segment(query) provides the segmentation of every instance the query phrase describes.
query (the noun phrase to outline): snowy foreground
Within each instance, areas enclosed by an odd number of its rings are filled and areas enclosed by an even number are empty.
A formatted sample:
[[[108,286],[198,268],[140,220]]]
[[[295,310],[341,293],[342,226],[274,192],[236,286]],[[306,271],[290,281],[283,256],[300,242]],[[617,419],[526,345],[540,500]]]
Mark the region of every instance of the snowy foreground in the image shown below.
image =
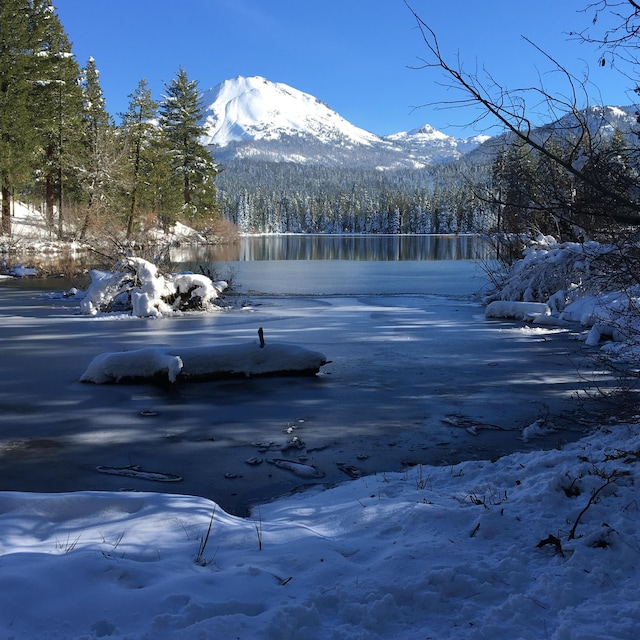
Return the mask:
[[[450,467],[416,467],[406,472],[366,477],[325,490],[305,492],[256,508],[250,520],[229,516],[211,501],[195,497],[145,493],[5,494],[0,497],[1,552],[0,585],[3,595],[2,636],[16,638],[374,638],[420,639],[429,638],[637,638],[640,616],[637,587],[640,579],[637,484],[640,480],[640,429],[636,426],[615,426],[560,450],[507,456],[495,462],[469,462]]]
[[[132,492],[81,492],[61,494],[0,493],[0,585],[3,595],[0,636],[10,638],[79,638],[354,639],[499,638],[510,639],[636,639],[640,625],[640,549],[638,485],[640,478],[640,424],[610,425],[561,449],[513,454],[494,461],[472,461],[444,467],[417,465],[404,472],[371,475],[327,488],[315,488],[255,507],[247,520],[229,515],[213,502],[200,497]],[[566,285],[551,286],[544,298],[536,293],[537,261],[544,270],[564,253],[548,244],[531,252],[513,274],[510,291],[487,314],[546,324],[581,321],[591,345],[611,337],[618,356],[630,347],[618,336],[621,296],[589,294],[585,276],[577,277],[586,257],[575,252]]]

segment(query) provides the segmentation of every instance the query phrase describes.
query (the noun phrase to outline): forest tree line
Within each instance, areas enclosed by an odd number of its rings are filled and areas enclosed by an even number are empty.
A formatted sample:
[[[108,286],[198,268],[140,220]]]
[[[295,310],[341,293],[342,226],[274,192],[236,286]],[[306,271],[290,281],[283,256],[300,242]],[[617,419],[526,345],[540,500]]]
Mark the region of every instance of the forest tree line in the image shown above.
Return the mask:
[[[495,226],[495,216],[491,206],[478,197],[478,184],[486,184],[487,166],[457,162],[435,165],[423,169],[371,170],[252,161],[245,159],[222,171],[217,180],[220,211],[243,232],[294,233],[351,233],[414,234],[487,232]]]
[[[202,143],[204,112],[198,85],[181,67],[160,100],[156,102],[143,78],[130,94],[128,108],[117,123],[107,111],[95,60],[89,59],[81,69],[50,0],[3,0],[0,4],[0,139],[1,235],[11,236],[12,201],[27,202],[42,211],[52,237],[90,241],[103,234],[127,240],[149,237],[150,229],[168,229],[178,220],[214,239],[222,228],[257,233],[370,233],[541,232],[571,239],[608,232],[612,226],[638,223],[638,139],[632,132],[616,129],[611,135],[600,134],[612,128],[604,121],[594,128],[577,109],[572,114],[581,126],[545,131],[539,140],[519,137],[517,131],[494,140],[485,154],[471,154],[459,161],[432,165],[425,168],[383,170],[231,159],[222,167]]]
[[[207,149],[200,143],[203,112],[197,85],[181,67],[160,102],[155,102],[143,78],[131,94],[127,112],[120,114],[121,122],[118,126],[107,112],[95,61],[90,58],[82,69],[73,55],[69,40],[50,0],[3,0],[0,4],[0,183],[2,203],[1,233],[11,236],[12,201],[19,200],[41,208],[53,238],[85,240],[89,236],[106,232],[132,236],[156,225],[167,227],[178,219],[197,227],[206,227],[216,216],[215,177],[219,169]]]

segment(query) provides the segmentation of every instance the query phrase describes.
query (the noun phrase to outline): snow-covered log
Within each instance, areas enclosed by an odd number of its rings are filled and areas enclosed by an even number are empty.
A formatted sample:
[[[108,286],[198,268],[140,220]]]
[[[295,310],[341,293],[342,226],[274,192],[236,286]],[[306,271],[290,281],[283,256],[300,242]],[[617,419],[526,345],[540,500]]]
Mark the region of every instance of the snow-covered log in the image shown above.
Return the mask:
[[[327,360],[323,354],[295,345],[272,343],[263,348],[255,344],[182,348],[184,349],[154,348],[117,353],[103,353],[94,358],[79,381],[98,384],[149,381],[155,380],[167,382],[267,376],[283,376],[288,375],[307,376],[316,375]]]
[[[538,316],[548,316],[552,313],[550,307],[545,303],[508,301],[499,300],[492,302],[487,306],[485,314],[487,318],[499,318],[523,320],[529,322],[533,322]]]

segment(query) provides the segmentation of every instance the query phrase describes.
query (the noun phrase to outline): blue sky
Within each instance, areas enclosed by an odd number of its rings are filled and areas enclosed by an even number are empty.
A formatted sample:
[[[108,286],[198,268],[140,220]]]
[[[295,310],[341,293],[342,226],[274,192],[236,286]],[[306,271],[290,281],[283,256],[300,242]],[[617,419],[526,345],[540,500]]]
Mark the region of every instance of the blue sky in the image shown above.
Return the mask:
[[[110,114],[125,112],[131,94],[141,78],[146,78],[157,100],[181,65],[203,91],[238,75],[259,75],[314,95],[352,123],[380,135],[409,130],[427,123],[456,136],[475,132],[466,126],[478,113],[422,106],[456,97],[442,85],[443,77],[437,71],[413,69],[427,53],[412,16],[402,0],[191,0],[178,3],[161,0],[53,0],[81,67],[90,56],[95,57]],[[617,105],[630,104],[629,81],[612,69],[597,66],[598,51],[568,40],[567,32],[590,27],[592,14],[581,12],[589,0],[537,0],[533,2],[506,0],[412,0],[411,6],[436,31],[445,54],[453,59],[458,56],[468,70],[485,67],[504,87],[537,86],[542,78],[548,90],[557,91],[558,74],[549,73],[550,66],[521,36],[529,38],[580,76],[588,69],[593,85],[594,101]]]

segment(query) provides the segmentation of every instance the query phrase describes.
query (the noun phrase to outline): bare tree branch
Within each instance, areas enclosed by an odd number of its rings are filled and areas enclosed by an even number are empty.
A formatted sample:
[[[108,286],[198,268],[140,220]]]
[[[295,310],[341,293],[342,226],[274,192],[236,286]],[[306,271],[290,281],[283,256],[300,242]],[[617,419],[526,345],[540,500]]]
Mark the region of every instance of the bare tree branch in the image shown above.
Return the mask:
[[[435,32],[416,12],[407,0],[405,4],[414,17],[430,58],[423,61],[422,69],[433,68],[441,70],[450,81],[450,87],[459,91],[464,95],[461,99],[440,103],[452,107],[480,106],[484,112],[472,122],[477,123],[488,117],[492,117],[518,140],[547,158],[576,179],[585,184],[617,206],[615,220],[621,224],[640,224],[640,204],[626,192],[619,192],[595,179],[580,167],[578,153],[593,154],[596,144],[588,119],[590,110],[579,105],[580,98],[589,106],[588,93],[586,89],[587,79],[578,79],[554,58],[528,40],[531,45],[549,61],[564,78],[569,88],[569,97],[552,95],[542,87],[533,87],[510,90],[503,88],[487,71],[488,87],[475,75],[465,72],[459,60],[455,66],[446,60]],[[573,123],[570,127],[573,147],[569,153],[559,153],[554,146],[546,144],[552,137],[551,132],[546,138],[537,131],[528,114],[528,102],[534,98],[550,112],[556,114],[570,115]],[[602,4],[607,5],[611,0],[602,0]],[[607,211],[601,215],[609,215]]]

